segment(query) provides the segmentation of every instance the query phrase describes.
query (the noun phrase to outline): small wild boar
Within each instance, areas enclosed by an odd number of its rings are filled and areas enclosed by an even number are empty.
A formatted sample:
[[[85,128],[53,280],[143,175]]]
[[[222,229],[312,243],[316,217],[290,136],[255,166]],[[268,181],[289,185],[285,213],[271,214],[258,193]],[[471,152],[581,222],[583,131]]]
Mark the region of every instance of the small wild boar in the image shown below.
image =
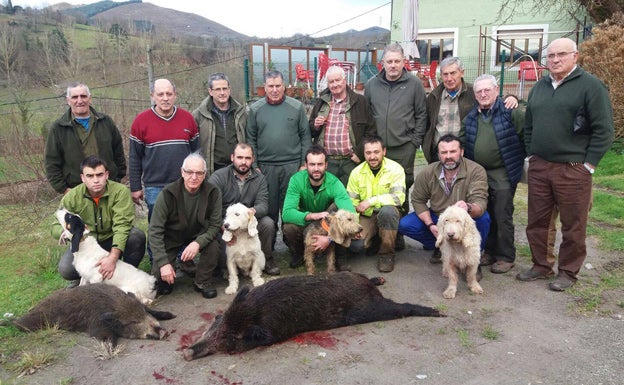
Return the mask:
[[[326,276],[293,276],[270,281],[251,290],[247,287],[242,288],[224,314],[217,316],[213,325],[194,344],[183,351],[183,355],[186,360],[191,360],[219,352],[233,353],[242,352],[259,346],[268,345],[283,341],[305,332],[331,329],[345,326],[412,316],[424,316],[441,317],[439,311],[432,308],[406,303],[400,304],[383,297],[375,284],[381,284],[384,279],[377,278],[369,279],[362,275],[348,272],[343,272]]]
[[[176,317],[172,313],[150,309],[141,303],[134,295],[125,293],[115,286],[98,283],[69,289],[62,289],[53,293],[34,307],[25,315],[12,321],[15,326],[24,331],[33,331],[54,326],[64,330],[75,332],[85,332],[91,336],[101,340],[116,343],[119,337],[131,339],[162,339],[168,335],[167,331],[161,326],[158,320],[168,320]]]

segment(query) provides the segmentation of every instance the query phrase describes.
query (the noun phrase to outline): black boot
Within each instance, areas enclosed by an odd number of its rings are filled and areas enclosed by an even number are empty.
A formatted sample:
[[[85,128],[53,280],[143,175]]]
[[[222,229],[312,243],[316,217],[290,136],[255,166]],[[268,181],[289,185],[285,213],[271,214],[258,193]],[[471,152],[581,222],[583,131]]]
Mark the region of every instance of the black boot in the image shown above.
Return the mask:
[[[273,257],[272,256],[268,258],[267,257],[265,264],[264,273],[268,275],[280,275],[281,271],[280,269],[275,262]]]

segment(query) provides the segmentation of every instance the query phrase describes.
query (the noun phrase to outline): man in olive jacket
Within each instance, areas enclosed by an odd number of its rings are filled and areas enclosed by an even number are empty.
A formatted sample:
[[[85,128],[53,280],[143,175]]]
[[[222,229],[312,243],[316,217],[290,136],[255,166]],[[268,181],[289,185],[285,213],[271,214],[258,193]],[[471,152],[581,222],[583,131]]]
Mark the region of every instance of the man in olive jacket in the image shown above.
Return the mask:
[[[125,176],[127,171],[122,138],[116,125],[110,117],[97,111],[91,107],[91,95],[88,87],[81,83],[72,83],[67,87],[66,100],[69,108],[51,127],[48,133],[46,144],[44,160],[47,179],[57,193],[65,194],[72,188],[81,183],[81,163],[87,156],[94,155],[105,161],[107,165],[110,179],[118,182]]]
[[[181,170],[181,178],[165,186],[157,198],[149,225],[149,241],[153,254],[152,274],[156,275],[159,294],[169,294],[173,290],[176,274],[173,265],[178,255],[183,262],[191,261],[199,255],[194,285],[196,291],[200,291],[204,298],[214,298],[218,294],[212,283],[213,272],[218,265],[219,245],[217,237],[220,237],[222,204],[220,190],[206,180],[206,163],[201,154],[192,153],[185,158]]]
[[[230,164],[230,155],[237,143],[244,143],[247,120],[247,114],[245,106],[241,104],[231,97],[231,90],[228,77],[222,73],[214,73],[209,76],[208,83],[209,96],[203,100],[198,108],[193,111],[193,116],[199,129],[200,141],[200,148],[206,160],[208,169],[208,175],[212,175],[214,171]]]
[[[113,276],[117,260],[121,258],[126,262],[134,266],[138,267],[145,253],[146,236],[143,231],[133,226],[135,211],[129,190],[125,185],[109,180],[109,174],[106,163],[101,159],[94,156],[90,156],[83,160],[80,166],[83,183],[70,190],[62,199],[60,206],[72,213],[80,216],[90,231],[90,236],[95,237],[101,247],[109,251],[109,255],[99,262],[99,271],[105,279],[109,279]],[[71,286],[77,285],[80,277],[73,265],[73,254],[70,247],[59,260],[58,271],[65,280],[72,280]],[[54,222],[52,233],[57,240],[63,230],[58,222]]]

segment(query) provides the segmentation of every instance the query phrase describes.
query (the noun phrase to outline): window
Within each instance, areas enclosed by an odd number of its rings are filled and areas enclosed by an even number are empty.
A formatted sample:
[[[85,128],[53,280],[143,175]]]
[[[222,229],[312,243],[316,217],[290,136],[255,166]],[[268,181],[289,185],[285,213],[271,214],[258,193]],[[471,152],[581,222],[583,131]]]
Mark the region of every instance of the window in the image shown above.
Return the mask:
[[[435,60],[440,61],[449,56],[454,56],[457,48],[455,43],[457,40],[457,31],[437,30],[420,30],[416,42],[419,51],[421,63],[429,64]]]
[[[508,27],[502,27],[493,31],[495,42],[495,66],[500,65],[503,60],[503,50],[505,54],[504,62],[510,64],[517,61],[521,61],[530,60],[529,56],[533,58],[536,62],[541,62],[542,54],[545,38],[547,32],[544,27],[529,26],[523,27],[512,26]]]

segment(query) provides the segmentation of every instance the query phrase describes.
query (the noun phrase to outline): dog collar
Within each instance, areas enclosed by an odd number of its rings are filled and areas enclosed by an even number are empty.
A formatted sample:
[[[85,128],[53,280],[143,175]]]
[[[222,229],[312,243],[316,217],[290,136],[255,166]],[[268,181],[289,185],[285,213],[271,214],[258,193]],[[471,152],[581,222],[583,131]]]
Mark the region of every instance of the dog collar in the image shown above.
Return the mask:
[[[323,218],[320,223],[323,230],[324,230],[329,233],[329,223],[325,220],[327,219]]]

